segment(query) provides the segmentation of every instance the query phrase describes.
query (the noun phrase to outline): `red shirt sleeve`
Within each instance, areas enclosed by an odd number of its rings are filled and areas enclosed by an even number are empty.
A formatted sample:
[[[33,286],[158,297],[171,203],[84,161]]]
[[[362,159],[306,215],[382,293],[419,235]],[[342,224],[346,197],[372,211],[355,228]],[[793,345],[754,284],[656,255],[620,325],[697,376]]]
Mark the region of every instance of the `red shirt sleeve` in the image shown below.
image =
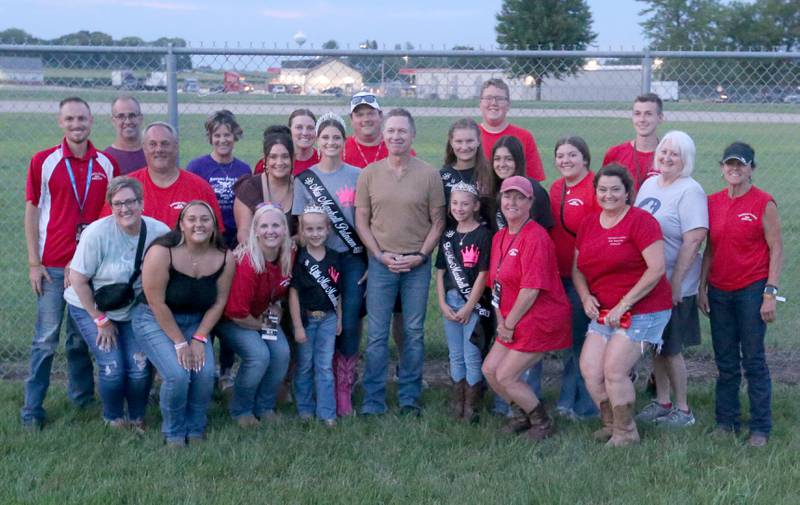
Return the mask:
[[[545,180],[546,178],[543,166],[534,137],[532,135],[528,135],[525,144],[526,172],[528,176],[535,179],[540,182]]]
[[[527,268],[523,268],[522,275],[520,282],[520,288],[525,289],[538,289],[548,291],[553,290],[551,271],[557,269],[553,247],[545,241],[550,241],[549,237],[544,233],[543,230],[530,230],[526,232],[524,247],[521,252],[522,256],[520,262],[521,265],[527,265]],[[542,233],[537,233],[537,231],[542,231]]]
[[[601,166],[606,166],[616,160],[616,147],[611,147],[606,152]]]
[[[38,206],[39,200],[41,196],[42,170],[42,164],[38,152],[31,160],[29,166],[26,184],[26,201],[30,201],[34,206]]]
[[[249,256],[244,256],[241,262],[237,262],[237,265],[224,313],[229,318],[243,319],[250,315],[250,302],[255,295],[257,278],[250,262]]]
[[[659,240],[663,240],[663,235],[657,220],[651,215],[645,211],[641,211],[641,213],[637,212],[639,218],[631,225],[632,239],[639,251],[642,251],[655,242]],[[640,209],[632,208],[629,210],[638,210]]]

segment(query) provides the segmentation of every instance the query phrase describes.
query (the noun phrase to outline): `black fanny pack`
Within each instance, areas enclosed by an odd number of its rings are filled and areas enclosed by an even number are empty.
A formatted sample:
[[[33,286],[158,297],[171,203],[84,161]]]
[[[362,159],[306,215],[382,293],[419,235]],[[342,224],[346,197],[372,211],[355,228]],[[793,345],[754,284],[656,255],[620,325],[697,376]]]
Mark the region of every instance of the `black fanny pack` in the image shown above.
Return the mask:
[[[96,307],[102,311],[111,311],[123,308],[133,303],[135,299],[135,294],[133,286],[141,272],[141,263],[144,247],[146,235],[146,226],[143,219],[141,225],[138,244],[134,264],[134,271],[127,283],[115,283],[106,285],[94,290],[94,298]]]

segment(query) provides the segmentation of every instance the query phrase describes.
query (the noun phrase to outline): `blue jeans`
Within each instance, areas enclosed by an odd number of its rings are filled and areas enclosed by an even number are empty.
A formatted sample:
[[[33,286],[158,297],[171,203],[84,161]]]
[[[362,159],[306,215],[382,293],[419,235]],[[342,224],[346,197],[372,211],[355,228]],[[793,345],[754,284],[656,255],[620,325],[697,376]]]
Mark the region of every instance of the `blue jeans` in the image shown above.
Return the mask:
[[[64,268],[46,268],[52,282],[42,281],[43,294],[37,298],[37,317],[34,336],[31,344],[30,374],[25,383],[24,398],[24,405],[21,410],[21,420],[23,424],[42,423],[45,419],[45,410],[43,404],[49,385],[53,358],[58,345],[61,325],[66,303],[63,297],[64,287]],[[67,361],[68,383],[68,396],[71,402],[78,406],[85,406],[93,400],[94,394],[93,368],[89,351],[71,317],[67,316],[65,349]]]
[[[561,278],[572,310],[572,348],[565,351],[563,357],[563,368],[560,395],[556,406],[567,409],[571,409],[577,416],[586,417],[598,415],[598,410],[587,390],[579,368],[579,359],[586,336],[586,331],[590,320],[585,314],[582,304],[570,278]]]
[[[771,430],[771,380],[765,357],[764,343],[766,326],[760,315],[763,290],[767,280],[761,280],[739,290],[725,291],[709,286],[708,290],[712,339],[716,363],[719,373],[716,385],[715,411],[717,426],[737,431],[740,426],[740,407],[739,392],[741,384],[741,371],[744,367],[750,406],[749,430],[753,433],[768,435]]]
[[[128,407],[128,418],[133,421],[140,421],[144,419],[151,383],[151,369],[146,357],[135,338],[130,321],[113,321],[117,329],[117,345],[108,351],[101,350],[97,345],[97,328],[90,314],[86,310],[68,304],[68,310],[82,336],[95,358],[98,369],[98,391],[103,404],[103,418],[109,421],[125,418],[125,402]]]
[[[359,350],[361,334],[361,310],[364,303],[364,297],[366,286],[366,281],[359,286],[358,281],[366,271],[366,265],[362,256],[345,253],[340,256],[340,274],[339,285],[342,303],[342,332],[336,342],[336,350],[345,357],[355,356]]]
[[[421,393],[424,356],[424,327],[431,274],[430,260],[426,259],[421,265],[408,272],[394,273],[370,255],[368,268],[367,301],[369,338],[365,352],[366,360],[363,383],[364,393],[362,412],[366,414],[380,414],[386,411],[386,385],[389,356],[388,342],[394,303],[399,292],[401,299],[405,339],[400,356],[398,379],[398,399],[401,407],[418,407],[418,400]]]
[[[295,398],[298,414],[302,416],[309,416],[316,412],[317,417],[324,420],[336,419],[336,403],[334,389],[334,380],[332,364],[336,337],[337,316],[335,311],[329,311],[320,319],[310,318],[305,326],[305,331],[307,339],[305,343],[296,343],[296,365],[294,381],[294,388]]]
[[[469,341],[479,318],[478,312],[473,311],[467,324],[463,325],[457,322],[443,318],[445,335],[448,345],[451,378],[455,383],[466,379],[468,385],[473,386],[483,379],[481,370],[482,358],[480,349]],[[445,301],[454,311],[458,311],[466,304],[466,300],[457,289],[449,289],[445,295]]]
[[[240,365],[236,376],[230,407],[230,415],[235,418],[250,415],[259,417],[275,409],[278,387],[285,376],[289,365],[290,351],[285,334],[279,325],[277,340],[273,341],[262,340],[260,332],[245,328],[229,320],[223,320],[215,329],[241,359]]]
[[[204,436],[207,420],[207,412],[213,390],[215,371],[213,348],[210,338],[205,345],[205,364],[199,372],[189,372],[179,365],[173,341],[164,333],[147,304],[141,303],[134,307],[132,323],[135,335],[148,358],[158,371],[163,380],[160,392],[160,405],[162,416],[162,432],[168,442],[177,442],[184,441],[188,438],[200,438]],[[188,314],[172,314],[186,341],[191,342],[192,336],[200,323],[204,313],[192,313]]]

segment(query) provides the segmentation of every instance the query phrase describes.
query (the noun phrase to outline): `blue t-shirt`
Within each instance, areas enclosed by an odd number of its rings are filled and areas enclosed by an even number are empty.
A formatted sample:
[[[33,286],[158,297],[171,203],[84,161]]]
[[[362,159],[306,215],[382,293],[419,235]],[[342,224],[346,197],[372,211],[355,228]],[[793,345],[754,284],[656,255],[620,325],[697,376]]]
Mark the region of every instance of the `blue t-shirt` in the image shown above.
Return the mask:
[[[218,164],[210,154],[192,160],[186,167],[187,171],[194,173],[208,182],[214,190],[222,213],[225,230],[224,236],[226,244],[229,248],[234,248],[236,239],[236,225],[233,214],[234,194],[233,187],[235,182],[241,177],[252,173],[249,165],[238,159],[234,158],[229,164]]]

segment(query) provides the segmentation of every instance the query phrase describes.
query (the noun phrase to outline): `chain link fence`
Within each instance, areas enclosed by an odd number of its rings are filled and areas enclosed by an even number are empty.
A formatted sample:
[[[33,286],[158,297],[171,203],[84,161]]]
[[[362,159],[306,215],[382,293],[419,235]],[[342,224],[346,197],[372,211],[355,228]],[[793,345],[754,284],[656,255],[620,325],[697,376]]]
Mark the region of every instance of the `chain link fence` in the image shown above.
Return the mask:
[[[418,120],[418,134],[414,146],[419,156],[434,165],[442,164],[448,126],[463,115],[479,118],[478,101],[482,82],[495,76],[505,79],[511,87],[511,121],[532,131],[548,174],[546,186],[558,176],[552,164],[554,141],[568,133],[584,136],[592,150],[596,170],[606,149],[634,136],[629,114],[634,96],[647,91],[657,92],[665,102],[665,120],[660,133],[676,128],[688,132],[698,145],[695,176],[709,194],[723,188],[717,163],[725,145],[739,139],[754,145],[758,164],[754,182],[776,196],[782,217],[787,258],[781,285],[789,300],[768,338],[768,343],[787,348],[799,328],[792,309],[798,295],[798,270],[794,261],[799,244],[796,236],[799,177],[794,168],[800,149],[800,53],[496,51],[265,50],[129,47],[0,46],[0,201],[4,209],[0,221],[4,241],[0,241],[0,376],[24,378],[35,319],[35,300],[28,284],[23,226],[24,185],[31,154],[57,143],[62,135],[56,124],[57,101],[76,94],[90,103],[95,118],[91,141],[102,150],[115,139],[110,116],[111,101],[120,94],[131,94],[141,102],[146,121],[167,120],[179,127],[181,164],[210,151],[202,126],[207,115],[222,108],[233,110],[246,133],[236,146],[236,156],[253,166],[260,157],[260,134],[267,125],[285,124],[290,111],[303,107],[320,114],[330,111],[347,116],[349,95],[364,89],[377,93],[384,110],[398,106],[407,107]],[[439,315],[434,309],[429,316],[428,328],[440,332]]]

